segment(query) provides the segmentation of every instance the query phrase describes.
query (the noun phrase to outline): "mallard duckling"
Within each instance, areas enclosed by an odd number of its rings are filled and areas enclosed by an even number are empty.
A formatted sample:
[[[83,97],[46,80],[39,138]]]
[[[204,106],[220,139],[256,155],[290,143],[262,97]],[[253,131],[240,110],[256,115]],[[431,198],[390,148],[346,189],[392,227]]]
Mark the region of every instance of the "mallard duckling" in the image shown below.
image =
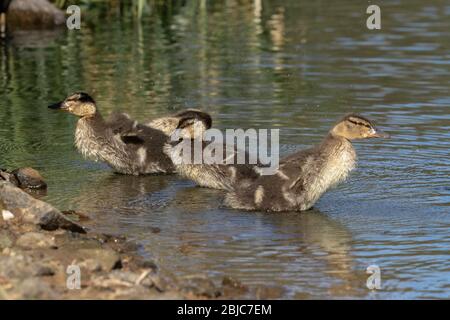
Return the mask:
[[[345,180],[350,172],[354,169],[356,162],[356,154],[351,141],[361,139],[387,137],[387,135],[377,130],[370,120],[355,114],[351,114],[346,116],[333,127],[323,141],[317,146],[297,152],[282,159],[275,175],[260,176],[256,179],[245,179],[236,184],[231,192],[226,195],[225,205],[237,209],[275,211],[302,211],[311,208],[322,195],[330,188]]]
[[[105,120],[98,111],[95,100],[86,93],[78,92],[69,96],[64,100],[49,106],[49,108],[63,110],[79,117],[75,133],[75,146],[85,157],[97,161],[105,162],[118,173],[137,175],[155,173],[172,173],[176,170],[171,160],[162,150],[169,137],[163,132],[139,123],[133,120],[125,113],[113,113],[109,119]],[[197,116],[196,120],[202,118]]]
[[[231,148],[224,143],[220,147],[216,147],[219,143],[194,139],[185,139],[187,138],[165,144],[164,152],[170,157],[176,168],[177,173],[181,176],[195,182],[198,186],[222,190],[232,190],[235,182],[247,178],[251,178],[255,179],[259,176],[258,167],[258,162],[252,164],[248,153],[235,147]],[[223,154],[215,159],[217,162],[204,160],[203,155],[206,148],[213,150],[222,150]],[[242,164],[238,164],[237,160],[241,154],[244,160]],[[192,154],[185,155],[184,150],[190,150]],[[183,127],[183,121],[180,121],[180,127]],[[232,159],[228,165],[226,161]],[[198,150],[200,154],[195,155]],[[202,161],[195,161],[196,158]]]

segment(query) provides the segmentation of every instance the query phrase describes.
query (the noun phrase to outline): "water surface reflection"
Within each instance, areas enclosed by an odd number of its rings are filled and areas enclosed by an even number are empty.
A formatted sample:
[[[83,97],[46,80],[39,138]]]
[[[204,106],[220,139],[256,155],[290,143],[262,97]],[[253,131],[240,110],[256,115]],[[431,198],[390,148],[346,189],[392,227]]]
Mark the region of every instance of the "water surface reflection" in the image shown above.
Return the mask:
[[[125,234],[142,242],[146,250],[143,254],[150,254],[175,275],[209,274],[217,281],[228,275],[254,286],[267,285],[284,287],[283,296],[291,298],[448,298],[450,285],[450,216],[450,108],[449,86],[450,80],[450,5],[444,1],[393,1],[382,5],[382,31],[370,32],[365,28],[366,3],[346,1],[331,5],[324,2],[255,0],[218,2],[192,1],[177,5],[170,11],[156,11],[137,24],[129,14],[121,17],[114,13],[92,15],[79,32],[58,31],[17,34],[0,51],[0,163],[2,167],[34,166],[48,179],[49,191],[45,199],[59,207],[89,213],[91,226],[105,231]],[[46,105],[75,90],[85,90],[95,95],[103,114],[123,109],[141,121],[188,107],[200,107],[211,113],[218,128],[280,128],[282,149],[285,154],[318,142],[338,117],[348,112],[363,113],[392,135],[392,140],[356,142],[360,164],[347,183],[328,193],[307,213],[270,214],[241,212],[222,208],[222,192],[198,188],[174,176],[130,177],[112,174],[106,166],[83,160],[73,148],[74,117],[48,112]],[[380,265],[382,272],[382,291],[367,291],[365,268],[371,264]]]

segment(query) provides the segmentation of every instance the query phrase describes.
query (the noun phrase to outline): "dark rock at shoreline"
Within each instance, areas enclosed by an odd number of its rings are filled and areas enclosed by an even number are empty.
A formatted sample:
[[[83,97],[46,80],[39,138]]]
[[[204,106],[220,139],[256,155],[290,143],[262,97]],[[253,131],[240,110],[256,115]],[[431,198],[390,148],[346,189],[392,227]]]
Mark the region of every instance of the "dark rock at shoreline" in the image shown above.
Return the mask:
[[[224,289],[220,286],[216,286],[208,277],[190,277],[180,280],[163,276],[155,262],[143,258],[138,252],[140,246],[122,236],[118,236],[89,232],[63,215],[49,204],[35,199],[9,182],[0,180],[0,299],[199,299],[224,297]],[[69,267],[78,268],[80,277],[80,289],[71,289],[68,285]]]
[[[28,223],[40,226],[43,230],[55,230],[59,228],[70,230],[76,232],[85,233],[84,228],[63,216],[58,210],[49,204],[34,198],[7,181],[0,181],[0,208],[2,211],[3,218],[5,218],[5,214],[12,215],[12,222],[19,220]]]
[[[19,186],[19,182],[15,176],[15,175],[3,169],[0,169],[0,180],[3,180],[9,182],[14,185],[18,187]]]
[[[28,29],[39,28],[48,28],[64,24],[66,19],[65,14],[62,10],[58,9],[55,5],[46,0],[13,0],[9,6],[8,15],[8,27],[13,29],[20,28]]]
[[[38,171],[30,167],[25,167],[14,170],[10,172],[4,169],[0,169],[0,180],[3,180],[9,182],[15,186],[24,189],[41,190],[45,190],[47,187],[47,185],[43,178]]]
[[[30,167],[27,167],[23,168],[17,169],[11,172],[13,173],[19,184],[19,187],[23,188],[36,189],[46,189],[47,185],[43,178],[38,171]]]

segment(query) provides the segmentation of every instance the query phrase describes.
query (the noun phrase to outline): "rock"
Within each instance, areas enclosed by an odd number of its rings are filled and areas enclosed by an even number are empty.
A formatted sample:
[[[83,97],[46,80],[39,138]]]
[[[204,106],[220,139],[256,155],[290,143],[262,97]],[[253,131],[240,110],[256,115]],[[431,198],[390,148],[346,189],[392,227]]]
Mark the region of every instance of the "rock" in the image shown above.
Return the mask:
[[[224,294],[227,296],[231,296],[231,297],[235,296],[239,294],[240,295],[248,292],[249,288],[241,283],[241,282],[228,276],[224,276],[222,280],[222,285],[224,289]]]
[[[42,265],[38,266],[34,275],[40,277],[47,276],[51,276],[55,275],[55,271],[49,266],[45,265]]]
[[[0,250],[3,250],[4,248],[8,248],[12,246],[13,243],[13,239],[9,232],[5,230],[0,230]]]
[[[8,256],[4,255],[0,255],[0,276],[8,279],[12,278],[19,279],[23,279],[32,276],[36,270],[36,266],[33,262],[33,260],[31,257],[20,254],[14,251],[13,254]]]
[[[0,169],[0,180],[4,180],[11,183],[16,186],[19,186],[19,182],[15,176],[14,174],[10,173],[3,169]]]
[[[15,217],[14,214],[7,210],[2,210],[2,217],[4,221],[8,221],[14,218]]]
[[[151,271],[144,271],[143,273],[139,274],[132,272],[119,270],[115,270],[106,276],[95,278],[93,280],[94,285],[98,287],[103,287],[110,288],[116,286],[132,287],[138,285],[150,288],[153,286],[153,281],[148,275]]]
[[[209,298],[216,298],[222,295],[221,291],[216,287],[213,281],[208,278],[204,277],[196,276],[189,276],[181,280],[180,288],[182,292],[189,294],[193,296],[201,296]]]
[[[2,178],[0,182],[0,213],[7,212],[0,217],[0,299],[165,299],[198,299],[223,297],[226,290],[230,289],[230,297],[238,297],[245,287],[237,281],[230,278],[224,279],[221,287],[217,287],[208,277],[187,277],[179,282],[171,276],[163,276],[154,261],[148,260],[138,254],[140,246],[122,236],[104,234],[91,232],[87,233],[83,228],[66,217],[58,210],[49,204],[36,199]],[[81,269],[81,282],[82,290],[69,290],[66,284],[69,275],[68,270],[69,265],[78,265]],[[13,219],[7,219],[13,215]],[[7,217],[6,221],[1,217]]]
[[[157,273],[153,270],[149,269],[145,269],[145,274],[141,274],[140,277],[142,280],[141,285],[146,285],[143,283],[147,282],[147,280],[149,284],[151,281],[152,287],[154,287],[157,291],[161,292],[165,292],[171,289],[172,289],[173,286],[170,281],[166,278]],[[142,277],[145,276],[144,278]],[[145,278],[145,282],[144,281]]]
[[[103,271],[109,271],[121,268],[121,260],[119,255],[114,251],[110,249],[104,248],[106,249],[81,249],[77,251],[74,255],[75,259],[78,260],[84,261],[88,260],[90,265],[90,266],[95,265],[99,265]]]
[[[18,187],[26,189],[36,189],[43,190],[47,188],[47,185],[43,178],[38,171],[30,167],[20,168],[12,171],[11,173],[6,170],[0,168],[0,180],[4,180],[9,182]]]
[[[123,243],[126,239],[126,237],[120,235],[102,234],[96,234],[95,237],[98,240],[102,243]]]
[[[79,263],[78,262],[78,266],[81,268],[86,270],[90,272],[98,272],[102,271],[102,265],[99,260],[93,259],[86,259]]]
[[[283,295],[285,291],[283,287],[275,286],[266,286],[264,287],[258,287],[256,290],[256,297],[258,300],[261,299],[265,300],[270,299],[280,299]]]
[[[73,210],[67,210],[65,211],[61,211],[62,214],[70,219],[74,221],[80,222],[81,221],[88,221],[92,219],[87,215]]]
[[[24,168],[17,169],[12,172],[12,173],[16,178],[21,188],[38,189],[46,189],[47,185],[43,178],[38,171],[30,167],[26,167]]]
[[[46,0],[13,0],[8,11],[8,27],[29,29],[30,28],[41,28],[52,27],[57,25],[61,25],[65,23],[65,13],[54,5]]]
[[[33,249],[46,248],[44,249],[56,248],[55,239],[53,236],[35,232],[30,232],[25,234],[24,234],[19,237],[16,242],[16,245],[25,249]]]
[[[141,259],[135,259],[137,260],[136,263],[140,268],[149,269],[153,270],[155,273],[158,269],[158,267],[157,265],[154,261]]]
[[[161,229],[158,227],[150,227],[149,230],[151,233],[157,234],[161,232]]]
[[[15,286],[17,288],[16,292],[13,296],[14,299],[56,299],[55,293],[49,285],[44,281],[38,278],[27,278],[20,283]]]
[[[66,229],[74,232],[85,233],[84,228],[66,218],[55,208],[49,204],[39,200],[35,199],[10,183],[0,180],[0,204],[1,209],[10,211],[24,222],[40,226],[43,230],[55,230],[59,228]]]

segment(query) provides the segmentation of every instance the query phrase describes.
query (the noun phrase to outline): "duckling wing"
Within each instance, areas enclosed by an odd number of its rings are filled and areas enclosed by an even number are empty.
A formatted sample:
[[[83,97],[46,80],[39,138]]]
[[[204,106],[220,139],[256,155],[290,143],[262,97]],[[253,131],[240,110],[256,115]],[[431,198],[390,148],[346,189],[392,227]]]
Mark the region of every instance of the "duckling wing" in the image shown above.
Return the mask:
[[[125,135],[120,137],[123,143],[128,144],[140,145],[144,144],[145,140],[136,135]]]
[[[149,128],[144,125],[140,124],[135,120],[131,119],[129,115],[125,113],[112,113],[106,121],[108,127],[112,130],[113,134],[119,137],[125,144],[140,145],[144,144],[147,141],[151,140],[155,137],[161,136],[159,131]]]
[[[105,121],[107,126],[112,130],[114,134],[125,135],[137,130],[138,122],[132,119],[131,118],[128,114],[124,113],[120,113],[114,112]]]
[[[137,169],[140,174],[144,174],[160,172],[169,173],[174,171],[174,167],[171,160],[163,151],[164,144],[167,142],[167,136],[159,130],[151,128],[141,124],[137,124],[130,130],[125,130],[115,135],[115,139],[119,139],[124,144],[123,147],[127,152],[129,159]]]
[[[159,117],[161,118],[157,118],[145,123],[145,125],[152,128],[160,131],[164,133],[165,135],[170,136],[176,129],[178,125],[179,121],[180,120],[174,117]]]
[[[150,146],[155,147],[162,153],[162,148],[164,144],[167,140],[167,136],[162,132],[156,129],[151,128],[141,124],[137,124],[135,128],[131,130],[122,132],[120,135],[121,140],[126,144],[142,145],[146,145]]]
[[[305,166],[307,165],[309,156],[312,155],[311,150],[302,150],[281,159],[278,169],[274,175],[262,175],[254,179],[243,179],[238,183],[234,184],[233,188],[226,195],[224,204],[236,209],[249,210],[259,210],[278,211],[295,210],[298,203],[298,199],[301,199],[307,189],[307,170]]]
[[[305,185],[310,175],[315,175],[317,164],[317,162],[314,156],[314,149],[310,149],[302,150],[295,153],[287,156],[281,159],[278,174],[284,177],[286,181],[289,185],[289,189],[294,189],[298,191],[301,191],[305,189]]]
[[[167,143],[165,148],[165,152],[172,160],[176,167],[179,174],[189,179],[194,181],[201,186],[219,189],[231,189],[232,185],[243,178],[256,178],[259,174],[254,170],[255,164],[249,164],[249,154],[236,148],[227,148],[227,144],[215,142],[209,142],[193,139],[182,139],[184,140]],[[244,164],[239,164],[243,157],[244,157]]]

